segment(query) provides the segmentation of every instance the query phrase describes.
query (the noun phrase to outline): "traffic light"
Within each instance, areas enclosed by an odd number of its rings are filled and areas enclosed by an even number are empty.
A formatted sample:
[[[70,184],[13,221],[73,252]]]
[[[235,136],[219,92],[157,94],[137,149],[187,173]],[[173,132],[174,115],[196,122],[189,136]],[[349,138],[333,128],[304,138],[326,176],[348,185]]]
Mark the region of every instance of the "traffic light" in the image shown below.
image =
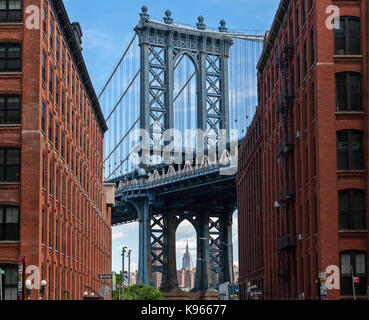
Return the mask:
[[[1,269],[0,268],[0,273],[1,275],[5,275],[5,270]]]

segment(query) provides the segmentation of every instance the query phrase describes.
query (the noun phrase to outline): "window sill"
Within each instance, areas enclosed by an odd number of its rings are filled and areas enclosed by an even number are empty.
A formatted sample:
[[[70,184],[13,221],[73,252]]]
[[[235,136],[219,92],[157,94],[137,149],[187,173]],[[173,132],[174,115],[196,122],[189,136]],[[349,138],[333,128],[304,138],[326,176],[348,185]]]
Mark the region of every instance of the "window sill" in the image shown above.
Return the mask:
[[[10,128],[14,127],[14,128],[18,129],[22,127],[22,124],[0,124],[0,128]]]
[[[0,76],[6,76],[17,75],[21,75],[24,73],[20,71],[16,72],[13,72],[5,71],[4,72],[0,72]]]
[[[338,115],[364,115],[364,111],[336,111],[335,114]]]
[[[362,174],[366,172],[366,170],[337,170],[337,174]]]
[[[363,55],[362,54],[356,55],[345,54],[339,55],[341,54],[337,54],[332,57],[337,58],[350,59],[357,58],[361,58],[359,59],[363,58]]]
[[[18,182],[0,182],[0,186],[7,185],[19,185],[22,183]]]
[[[346,229],[345,229],[338,230],[338,233],[341,234],[351,234],[355,233],[360,234],[367,234],[368,232],[368,230],[360,230]]]
[[[0,27],[7,26],[23,26],[23,22],[19,21],[21,22],[0,22]]]
[[[4,241],[0,241],[0,245],[9,244],[20,244],[20,241],[10,240],[2,240]]]

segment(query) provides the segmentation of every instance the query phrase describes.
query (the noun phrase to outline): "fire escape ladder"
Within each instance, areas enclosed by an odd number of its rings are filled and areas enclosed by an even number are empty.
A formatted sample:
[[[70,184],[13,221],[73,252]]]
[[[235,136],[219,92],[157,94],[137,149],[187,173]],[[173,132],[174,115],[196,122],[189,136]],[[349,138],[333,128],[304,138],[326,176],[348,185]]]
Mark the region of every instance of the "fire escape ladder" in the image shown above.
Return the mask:
[[[296,244],[296,235],[288,233],[290,201],[295,198],[295,193],[293,181],[289,176],[289,155],[294,149],[294,138],[290,135],[288,121],[289,112],[292,108],[295,100],[294,92],[290,89],[290,80],[288,74],[290,63],[294,53],[294,46],[288,44],[287,39],[282,44],[277,54],[276,65],[280,72],[280,77],[281,89],[276,101],[276,112],[280,114],[283,122],[283,135],[276,148],[277,157],[281,166],[283,186],[278,193],[278,199],[283,217],[283,229],[282,234],[277,241],[277,269],[278,277],[281,282],[285,282],[288,278],[290,260],[289,262],[290,250],[295,250]]]

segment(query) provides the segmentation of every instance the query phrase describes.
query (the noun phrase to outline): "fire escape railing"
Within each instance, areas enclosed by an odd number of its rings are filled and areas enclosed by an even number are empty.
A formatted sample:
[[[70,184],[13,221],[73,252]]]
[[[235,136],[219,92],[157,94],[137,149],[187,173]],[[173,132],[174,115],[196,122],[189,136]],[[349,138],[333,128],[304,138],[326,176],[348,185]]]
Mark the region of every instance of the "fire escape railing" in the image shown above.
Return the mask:
[[[282,187],[278,193],[278,200],[283,216],[283,229],[280,236],[277,240],[277,252],[278,256],[277,267],[277,273],[281,282],[287,281],[290,270],[291,260],[290,250],[296,249],[296,235],[290,231],[294,229],[291,224],[289,212],[290,208],[290,203],[295,197],[295,188],[293,179],[291,179],[289,169],[289,154],[294,151],[294,137],[291,133],[288,123],[289,112],[293,107],[295,99],[294,90],[291,90],[290,77],[289,79],[290,62],[293,57],[294,51],[294,46],[285,42],[281,45],[277,54],[276,65],[280,72],[281,84],[280,92],[276,100],[276,112],[280,114],[283,125],[283,132],[281,140],[278,143],[276,149],[276,155],[280,164],[282,172]]]

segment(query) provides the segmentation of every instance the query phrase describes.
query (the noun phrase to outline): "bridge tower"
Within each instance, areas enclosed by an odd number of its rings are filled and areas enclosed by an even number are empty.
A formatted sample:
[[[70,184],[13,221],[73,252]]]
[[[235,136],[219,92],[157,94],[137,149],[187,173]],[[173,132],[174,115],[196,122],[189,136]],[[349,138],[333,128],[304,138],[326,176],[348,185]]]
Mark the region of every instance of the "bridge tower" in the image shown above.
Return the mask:
[[[225,130],[229,138],[229,107],[228,66],[229,52],[233,42],[232,37],[228,35],[224,20],[220,22],[219,32],[207,30],[202,16],[198,17],[197,29],[174,24],[169,10],[165,12],[164,22],[153,21],[148,14],[148,9],[144,6],[140,15],[141,19],[135,30],[139,38],[141,71],[140,122],[140,127],[150,133],[151,138],[159,139],[165,130],[174,128],[173,106],[174,102],[174,72],[176,64],[184,54],[193,62],[197,77],[197,105],[196,126],[205,132],[210,130],[218,136],[220,130]],[[139,267],[138,282],[152,285],[152,272],[163,272],[162,289],[172,291],[178,288],[176,265],[176,252],[175,237],[176,229],[183,220],[188,220],[193,224],[197,232],[197,263],[195,291],[208,291],[211,287],[211,269],[218,273],[222,282],[233,282],[232,216],[235,206],[225,203],[221,206],[199,207],[180,204],[171,208],[162,207],[160,212],[153,212],[158,200],[154,191],[140,192],[140,194],[127,202],[137,210],[139,223]]]

